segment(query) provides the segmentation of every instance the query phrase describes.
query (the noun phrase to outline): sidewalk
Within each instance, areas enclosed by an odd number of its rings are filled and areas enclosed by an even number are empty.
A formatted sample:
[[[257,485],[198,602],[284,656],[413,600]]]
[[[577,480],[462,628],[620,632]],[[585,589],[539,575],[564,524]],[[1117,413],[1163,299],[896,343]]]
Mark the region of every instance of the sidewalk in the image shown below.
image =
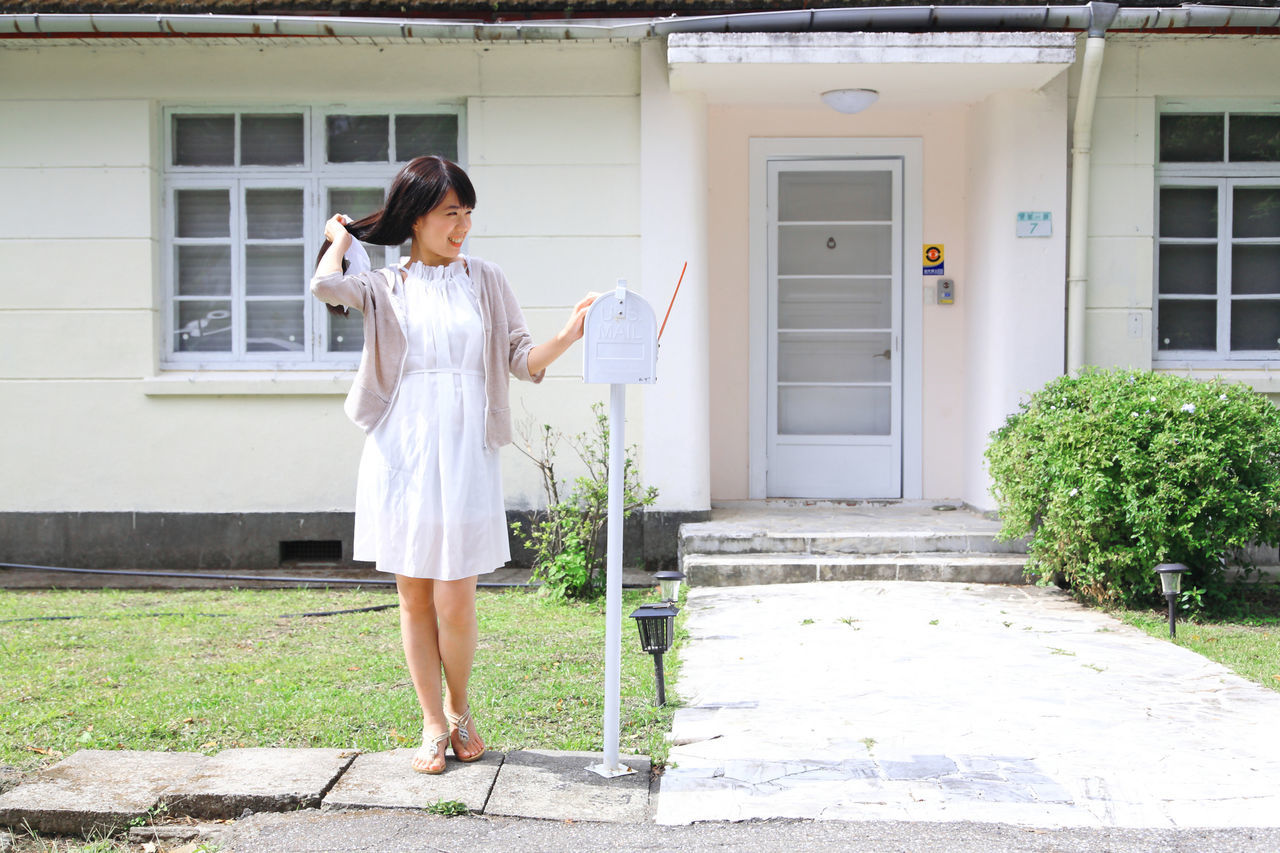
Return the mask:
[[[1064,593],[1041,588],[929,583],[828,583],[691,590],[678,693],[686,703],[675,715],[670,766],[662,778],[655,819],[662,824],[778,817],[856,820],[985,821],[1045,827],[1280,827],[1280,693],[1244,680],[1218,664],[1073,603]]]

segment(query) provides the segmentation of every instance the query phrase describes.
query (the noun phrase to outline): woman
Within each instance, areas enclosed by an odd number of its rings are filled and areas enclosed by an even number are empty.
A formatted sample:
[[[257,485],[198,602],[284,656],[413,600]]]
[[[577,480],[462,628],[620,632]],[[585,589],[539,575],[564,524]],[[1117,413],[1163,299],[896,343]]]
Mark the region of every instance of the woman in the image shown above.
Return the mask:
[[[411,765],[416,772],[438,774],[445,770],[444,743],[448,741],[460,762],[478,761],[486,750],[467,705],[468,685],[477,642],[476,579],[510,560],[498,449],[511,441],[508,375],[539,383],[547,367],[582,335],[584,318],[594,293],[577,302],[565,327],[551,339],[535,346],[503,271],[491,263],[461,254],[477,198],[462,167],[438,156],[411,160],[392,182],[385,208],[357,222],[339,213],[326,222],[324,245],[310,290],[326,303],[363,312],[364,351],[344,409],[367,434],[358,474],[354,556],[396,576],[405,657],[423,713],[424,737]],[[408,264],[344,275],[344,258],[354,240],[393,246],[412,240]]]

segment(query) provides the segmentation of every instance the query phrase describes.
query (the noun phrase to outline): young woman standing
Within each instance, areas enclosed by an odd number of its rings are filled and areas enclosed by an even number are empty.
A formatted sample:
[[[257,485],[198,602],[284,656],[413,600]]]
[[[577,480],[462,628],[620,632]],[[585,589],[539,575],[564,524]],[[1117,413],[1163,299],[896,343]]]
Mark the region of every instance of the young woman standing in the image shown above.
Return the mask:
[[[449,742],[458,761],[476,761],[486,750],[468,706],[468,688],[477,641],[476,577],[503,566],[510,558],[498,449],[512,440],[508,376],[540,383],[546,368],[582,335],[585,314],[595,295],[590,293],[575,305],[567,324],[551,339],[536,346],[527,329],[520,307],[502,271],[494,264],[460,254],[477,200],[471,182],[459,165],[434,156],[414,159],[395,177],[383,209],[357,222],[340,213],[330,218],[311,291],[334,310],[355,309],[363,313],[364,352],[344,409],[367,434],[358,474],[354,556],[396,576],[404,654],[423,713],[423,744],[413,758],[414,771],[435,774],[445,770],[444,744]],[[412,240],[408,264],[344,275],[344,257],[356,240],[393,247]]]

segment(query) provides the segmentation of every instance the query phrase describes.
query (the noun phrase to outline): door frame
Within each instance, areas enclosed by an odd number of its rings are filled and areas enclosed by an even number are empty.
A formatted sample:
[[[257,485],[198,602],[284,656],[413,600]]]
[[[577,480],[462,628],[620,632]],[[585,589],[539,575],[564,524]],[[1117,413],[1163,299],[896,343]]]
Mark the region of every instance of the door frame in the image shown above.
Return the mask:
[[[750,499],[764,499],[767,495],[768,314],[769,242],[767,209],[769,161],[791,160],[901,159],[902,163],[902,310],[902,499],[922,499],[922,285],[913,270],[917,268],[913,248],[922,244],[922,140],[918,138],[753,138],[749,140],[749,453],[748,486]]]

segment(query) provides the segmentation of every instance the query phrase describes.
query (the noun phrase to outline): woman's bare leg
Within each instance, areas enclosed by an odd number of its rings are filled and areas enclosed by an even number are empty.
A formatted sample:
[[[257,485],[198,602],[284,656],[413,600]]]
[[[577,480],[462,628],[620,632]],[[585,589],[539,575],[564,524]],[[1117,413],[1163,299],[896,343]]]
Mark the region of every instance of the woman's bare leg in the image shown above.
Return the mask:
[[[476,577],[450,581],[437,581],[435,587],[435,607],[438,629],[438,646],[448,690],[445,702],[447,712],[456,718],[468,710],[468,687],[478,639],[478,627],[476,611]],[[484,745],[473,723],[468,724],[469,737],[465,745],[457,735],[451,739],[454,752],[463,761],[483,753]]]
[[[441,673],[441,658],[434,587],[437,581],[396,575],[397,589],[399,595],[401,632],[406,661],[423,714],[423,742],[449,728],[443,713]],[[414,769],[420,771],[436,771],[443,768],[446,759],[442,748],[434,759],[427,761],[414,760]]]

